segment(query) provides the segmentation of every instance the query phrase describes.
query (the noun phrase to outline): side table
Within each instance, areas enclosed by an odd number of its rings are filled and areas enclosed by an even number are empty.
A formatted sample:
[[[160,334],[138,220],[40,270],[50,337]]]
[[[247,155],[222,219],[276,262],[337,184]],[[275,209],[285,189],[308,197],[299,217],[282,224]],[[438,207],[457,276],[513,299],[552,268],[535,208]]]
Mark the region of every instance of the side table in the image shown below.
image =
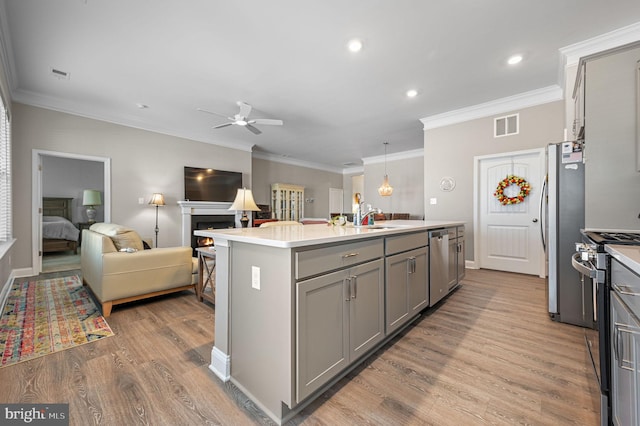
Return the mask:
[[[200,247],[196,249],[198,256],[198,282],[196,286],[196,295],[201,302],[205,299],[215,305],[215,277],[216,255],[215,247]],[[205,292],[208,286],[211,292]]]
[[[91,225],[92,225],[96,222],[88,223],[90,222],[80,222],[76,224],[76,227],[80,230],[80,234],[78,238],[78,246],[81,246],[82,232],[85,229],[89,229]]]

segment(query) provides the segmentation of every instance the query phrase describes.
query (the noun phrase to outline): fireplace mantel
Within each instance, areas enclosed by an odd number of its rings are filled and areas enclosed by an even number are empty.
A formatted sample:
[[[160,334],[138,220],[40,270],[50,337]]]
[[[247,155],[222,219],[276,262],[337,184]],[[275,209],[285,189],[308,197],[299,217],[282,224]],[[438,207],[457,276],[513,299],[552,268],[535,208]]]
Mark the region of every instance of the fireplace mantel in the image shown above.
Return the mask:
[[[178,205],[180,206],[182,215],[182,234],[181,238],[183,246],[191,246],[191,216],[198,215],[224,215],[235,214],[235,227],[241,227],[240,220],[242,216],[242,212],[236,211],[235,213],[228,208],[233,204],[230,202],[214,202],[192,201],[178,201]]]

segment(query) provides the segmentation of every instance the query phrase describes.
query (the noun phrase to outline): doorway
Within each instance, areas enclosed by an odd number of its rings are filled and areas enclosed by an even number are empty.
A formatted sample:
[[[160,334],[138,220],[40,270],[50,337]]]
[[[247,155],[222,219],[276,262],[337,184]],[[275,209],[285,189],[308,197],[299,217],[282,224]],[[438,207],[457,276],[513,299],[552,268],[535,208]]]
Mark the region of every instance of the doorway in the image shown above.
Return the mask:
[[[110,189],[110,158],[50,151],[32,150],[32,206],[34,206],[32,213],[32,254],[33,276],[43,272],[43,251],[42,236],[43,196],[57,196],[64,195],[73,198],[73,224],[77,227],[87,219],[83,216],[82,195],[82,189],[87,185],[92,186],[101,185],[101,188],[89,188],[99,190],[103,195],[103,202],[100,220],[110,223],[110,206],[111,202]],[[57,253],[53,255],[47,267],[47,272],[75,269],[79,266],[79,247],[76,255],[73,251]],[[56,174],[47,176],[47,171],[43,164],[64,164],[65,160],[69,165],[74,163],[75,167],[61,170]],[[87,173],[96,173],[100,175],[92,181],[87,178]],[[60,188],[52,192],[51,185],[60,180]]]
[[[546,276],[545,258],[539,231],[541,192],[545,171],[545,149],[536,149],[474,157],[474,184],[477,194],[474,198],[474,249],[481,268],[536,275],[542,277]],[[524,199],[513,204],[503,205],[495,195],[498,184],[508,175],[514,175],[524,179],[530,184],[530,192]],[[505,196],[512,197],[511,192],[520,190],[519,185],[513,185],[505,190]]]

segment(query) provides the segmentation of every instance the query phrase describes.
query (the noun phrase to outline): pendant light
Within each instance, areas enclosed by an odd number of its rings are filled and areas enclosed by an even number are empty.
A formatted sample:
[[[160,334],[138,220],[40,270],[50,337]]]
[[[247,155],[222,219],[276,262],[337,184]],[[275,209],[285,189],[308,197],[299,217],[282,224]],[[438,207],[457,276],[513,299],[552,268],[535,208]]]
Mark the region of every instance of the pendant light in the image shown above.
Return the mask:
[[[393,191],[393,187],[391,187],[389,183],[388,178],[386,167],[387,148],[388,142],[384,142],[385,150],[385,158],[384,162],[385,166],[385,172],[383,181],[382,185],[378,188],[378,192],[380,196],[391,196]]]

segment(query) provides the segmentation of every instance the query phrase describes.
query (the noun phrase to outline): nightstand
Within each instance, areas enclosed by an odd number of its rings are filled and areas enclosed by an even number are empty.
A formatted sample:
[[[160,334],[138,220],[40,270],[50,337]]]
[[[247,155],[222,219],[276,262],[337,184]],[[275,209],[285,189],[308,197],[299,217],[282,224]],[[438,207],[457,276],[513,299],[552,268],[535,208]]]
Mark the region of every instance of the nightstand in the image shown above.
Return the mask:
[[[78,240],[78,246],[82,245],[81,244],[82,234],[82,230],[87,229],[89,229],[91,225],[92,225],[96,222],[91,223],[87,222],[78,222],[80,223],[76,223],[76,227],[80,230],[80,234]]]

